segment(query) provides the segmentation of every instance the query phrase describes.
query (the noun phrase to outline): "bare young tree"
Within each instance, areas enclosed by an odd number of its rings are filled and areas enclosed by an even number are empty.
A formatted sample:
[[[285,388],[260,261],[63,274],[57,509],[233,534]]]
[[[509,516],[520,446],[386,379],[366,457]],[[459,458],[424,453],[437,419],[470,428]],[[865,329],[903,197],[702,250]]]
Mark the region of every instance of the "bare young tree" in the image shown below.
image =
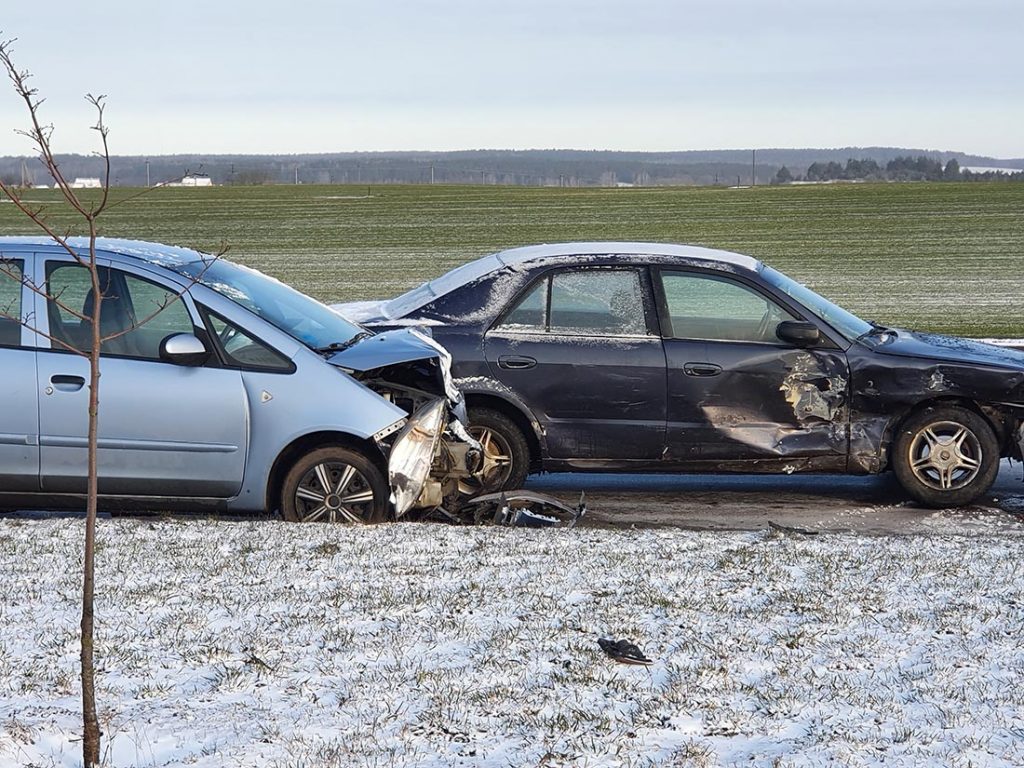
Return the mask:
[[[103,344],[143,326],[159,314],[202,278],[202,273],[178,293],[168,295],[147,317],[132,320],[129,326],[107,334],[102,333],[101,318],[104,298],[111,298],[97,259],[98,219],[110,206],[110,158],[107,127],[104,121],[105,96],[86,95],[86,99],[96,112],[96,123],[91,127],[98,133],[100,149],[96,154],[104,165],[101,189],[94,200],[81,196],[65,178],[51,148],[54,127],[41,121],[40,110],[43,100],[30,82],[31,72],[16,68],[12,58],[13,40],[0,40],[0,63],[6,71],[17,96],[26,106],[30,128],[16,131],[30,140],[64,202],[78,217],[88,238],[88,250],[71,245],[72,228],[60,231],[48,221],[43,207],[35,207],[24,199],[23,190],[0,179],[0,197],[6,196],[28,220],[68,253],[76,263],[87,270],[95,300],[90,309],[72,307],[59,292],[51,291],[46,282],[36,284],[0,253],[0,276],[16,281],[91,329],[87,343],[77,345],[52,333],[44,332],[34,316],[15,311],[16,304],[0,307],[0,319],[12,320],[49,340],[51,344],[89,359],[89,373],[86,527],[84,550],[81,631],[81,671],[83,714],[83,761],[87,768],[98,765],[100,758],[100,733],[96,707],[94,652],[94,608],[96,520],[98,501],[98,464],[97,460],[101,351]],[[222,249],[208,259],[204,272],[227,249]]]

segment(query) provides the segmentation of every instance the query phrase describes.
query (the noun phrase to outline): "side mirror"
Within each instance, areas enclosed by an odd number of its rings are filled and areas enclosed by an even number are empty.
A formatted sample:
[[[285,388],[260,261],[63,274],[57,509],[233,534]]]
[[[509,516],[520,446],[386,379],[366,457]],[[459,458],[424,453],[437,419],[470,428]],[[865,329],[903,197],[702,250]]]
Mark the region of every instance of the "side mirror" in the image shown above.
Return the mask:
[[[798,346],[810,346],[816,344],[820,339],[820,331],[813,323],[802,321],[781,321],[776,328],[776,336],[783,341]]]
[[[161,360],[172,363],[185,366],[201,366],[210,358],[210,353],[203,342],[194,335],[185,333],[171,334],[162,340],[159,347],[159,356]]]

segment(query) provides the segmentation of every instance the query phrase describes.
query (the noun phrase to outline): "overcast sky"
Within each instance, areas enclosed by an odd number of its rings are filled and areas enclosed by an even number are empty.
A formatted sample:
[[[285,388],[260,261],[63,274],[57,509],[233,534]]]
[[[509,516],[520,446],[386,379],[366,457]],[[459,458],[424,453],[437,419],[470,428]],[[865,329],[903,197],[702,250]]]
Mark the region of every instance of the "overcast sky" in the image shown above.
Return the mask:
[[[44,117],[57,125],[55,150],[81,152],[92,148],[85,92],[108,93],[112,151],[116,154],[322,152],[364,150],[491,148],[565,148],[643,150],[894,145],[1024,158],[1024,3],[1019,0],[705,0],[363,0],[283,0],[55,1],[40,3],[4,1],[0,24],[4,38],[17,37],[16,61],[36,74],[35,83],[47,100]],[[11,92],[0,91],[0,154],[26,154],[31,147],[12,132],[26,120]]]

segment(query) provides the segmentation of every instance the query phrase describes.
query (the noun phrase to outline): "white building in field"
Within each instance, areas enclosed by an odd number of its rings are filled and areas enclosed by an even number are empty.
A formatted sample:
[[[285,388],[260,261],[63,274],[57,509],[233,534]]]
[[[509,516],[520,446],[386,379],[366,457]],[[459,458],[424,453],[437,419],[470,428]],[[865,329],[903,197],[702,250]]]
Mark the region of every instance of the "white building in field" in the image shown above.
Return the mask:
[[[190,174],[185,176],[178,182],[173,182],[167,185],[174,187],[213,187],[211,178],[207,175],[203,174]]]
[[[69,185],[75,189],[94,189],[101,188],[102,184],[100,178],[86,177],[78,177]]]

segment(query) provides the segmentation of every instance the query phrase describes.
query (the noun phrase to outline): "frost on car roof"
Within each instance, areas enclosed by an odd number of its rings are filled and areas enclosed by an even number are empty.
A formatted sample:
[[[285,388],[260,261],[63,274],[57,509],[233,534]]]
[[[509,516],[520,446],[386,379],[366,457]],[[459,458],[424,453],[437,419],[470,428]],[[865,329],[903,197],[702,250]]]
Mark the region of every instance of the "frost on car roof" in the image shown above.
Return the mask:
[[[761,265],[759,261],[749,256],[730,252],[694,246],[657,243],[608,241],[604,242],[575,242],[526,246],[509,249],[488,255],[462,265],[395,298],[383,306],[384,315],[390,319],[400,318],[455,289],[496,271],[504,266],[513,267],[565,256],[637,255],[686,259],[710,262],[757,271]]]
[[[96,251],[123,255],[135,258],[164,267],[177,267],[203,259],[209,255],[190,248],[133,240],[100,237],[96,239]],[[42,247],[63,252],[63,248],[50,237],[42,236],[6,236],[0,238],[0,251],[6,246],[11,248]],[[81,254],[89,253],[89,237],[70,237],[66,240],[70,247]]]
[[[561,256],[600,255],[641,255],[666,256],[720,262],[756,271],[761,263],[752,257],[727,251],[687,245],[641,242],[572,242],[570,243],[533,245],[505,250],[493,255],[505,265],[521,264],[531,261]]]

